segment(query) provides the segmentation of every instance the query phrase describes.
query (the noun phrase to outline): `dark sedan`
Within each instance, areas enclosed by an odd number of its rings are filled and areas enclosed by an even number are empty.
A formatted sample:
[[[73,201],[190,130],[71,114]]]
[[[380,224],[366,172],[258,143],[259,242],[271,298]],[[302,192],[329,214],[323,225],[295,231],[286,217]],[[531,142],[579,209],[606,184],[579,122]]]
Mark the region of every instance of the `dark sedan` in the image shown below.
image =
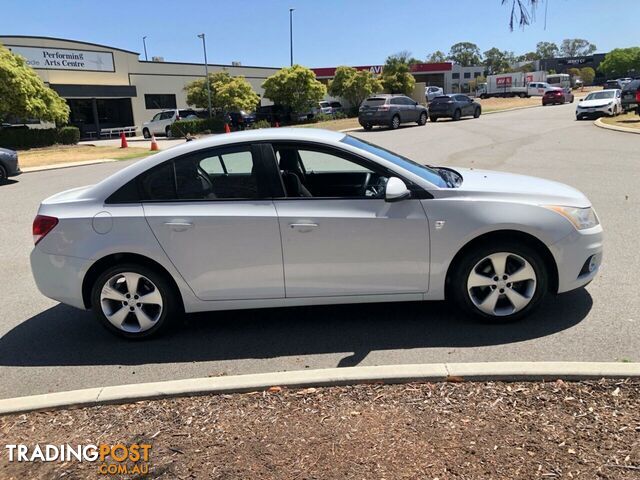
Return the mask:
[[[393,129],[397,129],[403,123],[415,122],[421,125],[426,125],[428,116],[428,109],[423,105],[421,105],[412,99],[403,95],[380,94],[366,99],[360,107],[358,119],[360,124],[365,130],[369,130],[375,125],[381,125],[388,126]]]
[[[640,79],[635,79],[625,85],[622,90],[621,95],[621,103],[623,111],[627,112],[632,110],[637,109],[640,104]]]
[[[574,102],[574,96],[572,92],[568,91],[558,88],[545,92],[542,98],[542,105],[544,106],[552,104],[563,104],[567,102],[572,103]]]
[[[21,172],[18,161],[18,155],[15,151],[0,147],[0,184],[6,183],[7,179],[12,176],[18,176]]]
[[[477,119],[481,114],[481,106],[471,98],[463,94],[449,94],[436,97],[430,102],[430,119],[434,122],[441,118],[450,118],[456,121],[465,116],[471,116]]]

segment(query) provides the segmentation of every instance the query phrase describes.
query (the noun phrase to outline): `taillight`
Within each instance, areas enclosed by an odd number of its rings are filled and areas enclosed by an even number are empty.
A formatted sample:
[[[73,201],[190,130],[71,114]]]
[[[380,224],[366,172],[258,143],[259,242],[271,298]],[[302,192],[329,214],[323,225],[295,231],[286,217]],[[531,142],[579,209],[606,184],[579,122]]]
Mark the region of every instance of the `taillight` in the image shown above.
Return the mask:
[[[636,93],[635,97],[637,102],[640,102],[640,90],[637,90]]]
[[[378,109],[380,111],[388,111],[390,110],[390,106],[388,105],[381,105],[383,106],[379,106]]]
[[[181,119],[181,118],[178,114],[176,117],[176,121],[182,120]]]
[[[58,223],[58,218],[42,215],[37,215],[33,222],[32,230],[34,242],[36,246]]]

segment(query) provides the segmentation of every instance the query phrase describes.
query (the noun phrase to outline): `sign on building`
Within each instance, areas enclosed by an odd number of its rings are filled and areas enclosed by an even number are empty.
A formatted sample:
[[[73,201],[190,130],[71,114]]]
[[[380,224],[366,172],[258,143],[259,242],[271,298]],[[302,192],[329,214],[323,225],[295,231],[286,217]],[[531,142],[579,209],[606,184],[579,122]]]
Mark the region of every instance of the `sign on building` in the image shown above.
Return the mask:
[[[71,70],[88,71],[111,72],[115,72],[113,54],[109,52],[52,48],[17,46],[6,46],[6,47],[13,52],[24,57],[29,65],[35,69]]]

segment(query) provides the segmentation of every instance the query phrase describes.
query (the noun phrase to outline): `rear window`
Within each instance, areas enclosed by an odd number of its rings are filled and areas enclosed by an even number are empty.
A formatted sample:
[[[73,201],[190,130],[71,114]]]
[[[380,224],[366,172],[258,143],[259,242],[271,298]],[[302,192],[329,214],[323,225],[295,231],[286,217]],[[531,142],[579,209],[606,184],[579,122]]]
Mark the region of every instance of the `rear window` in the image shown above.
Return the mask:
[[[386,98],[374,97],[372,97],[367,99],[363,102],[364,107],[365,106],[377,106],[384,105],[386,102]]]
[[[623,90],[637,90],[639,87],[640,89],[640,80],[634,80],[624,86]]]
[[[451,100],[452,99],[448,96],[436,96],[432,101],[432,103],[445,103]]]

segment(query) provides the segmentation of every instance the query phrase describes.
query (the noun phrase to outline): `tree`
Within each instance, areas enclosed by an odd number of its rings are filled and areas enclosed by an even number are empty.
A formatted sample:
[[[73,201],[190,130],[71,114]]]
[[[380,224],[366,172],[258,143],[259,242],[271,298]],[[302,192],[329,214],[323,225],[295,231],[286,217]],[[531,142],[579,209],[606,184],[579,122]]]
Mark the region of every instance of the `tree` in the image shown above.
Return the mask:
[[[283,68],[265,80],[262,85],[264,91],[264,95],[275,103],[290,108],[293,112],[300,113],[305,113],[311,110],[326,94],[326,87],[316,79],[314,72],[307,68],[296,64],[290,67]]]
[[[533,52],[528,52],[518,56],[516,59],[519,62],[531,62],[542,59],[538,52],[535,52],[531,51]]]
[[[489,72],[491,74],[502,73],[509,70],[512,62],[513,64],[515,60],[514,53],[507,51],[502,51],[495,47],[484,52],[484,60],[483,64]]]
[[[566,57],[570,57],[585,56],[590,55],[597,50],[597,46],[584,39],[575,38],[577,39],[563,39],[560,49],[561,54]]]
[[[486,83],[486,79],[485,77],[481,75],[481,76],[473,78],[468,82],[469,86],[471,92],[475,92],[477,89],[479,84]]]
[[[241,76],[233,77],[226,71],[209,74],[208,80],[211,91],[211,98],[212,110],[219,112],[225,112],[237,110],[253,110],[259,102],[259,97],[245,78]],[[206,81],[205,79],[200,79],[189,83],[184,88],[187,98],[187,104],[202,108],[208,108],[208,95]]]
[[[333,80],[330,81],[328,91],[330,95],[346,99],[351,105],[354,110],[358,110],[363,101],[372,94],[382,90],[382,83],[369,70],[364,70],[358,71],[354,68],[346,66],[339,66],[336,70]]]
[[[570,76],[571,77],[580,77],[580,71],[579,69],[574,67],[575,68],[569,68],[567,71],[567,72]]]
[[[441,63],[447,61],[447,57],[445,53],[439,50],[436,51],[428,55],[427,56],[426,62],[429,63]]]
[[[580,77],[583,81],[583,85],[591,85],[593,82],[595,78],[595,70],[591,67],[585,67],[581,69],[580,70]]]
[[[606,55],[604,61],[600,64],[599,69],[608,76],[626,76],[631,70],[640,71],[640,47],[632,47],[630,48],[618,48],[613,50]]]
[[[542,41],[537,43],[536,48],[536,53],[540,60],[541,59],[556,58],[559,53],[559,49],[557,45],[553,42]]]
[[[66,123],[69,117],[70,109],[64,100],[53,90],[45,85],[43,81],[27,63],[23,57],[14,54],[7,49],[0,45],[0,118],[14,116],[23,119],[31,118],[60,123]]]
[[[392,55],[388,57],[383,68],[381,78],[384,89],[390,93],[397,93],[407,95],[411,94],[415,85],[415,79],[410,72],[410,66],[409,59],[403,51],[398,54]]]
[[[480,51],[477,45],[470,42],[460,42],[452,45],[448,56],[450,60],[462,66],[472,66],[481,64],[482,60]]]

